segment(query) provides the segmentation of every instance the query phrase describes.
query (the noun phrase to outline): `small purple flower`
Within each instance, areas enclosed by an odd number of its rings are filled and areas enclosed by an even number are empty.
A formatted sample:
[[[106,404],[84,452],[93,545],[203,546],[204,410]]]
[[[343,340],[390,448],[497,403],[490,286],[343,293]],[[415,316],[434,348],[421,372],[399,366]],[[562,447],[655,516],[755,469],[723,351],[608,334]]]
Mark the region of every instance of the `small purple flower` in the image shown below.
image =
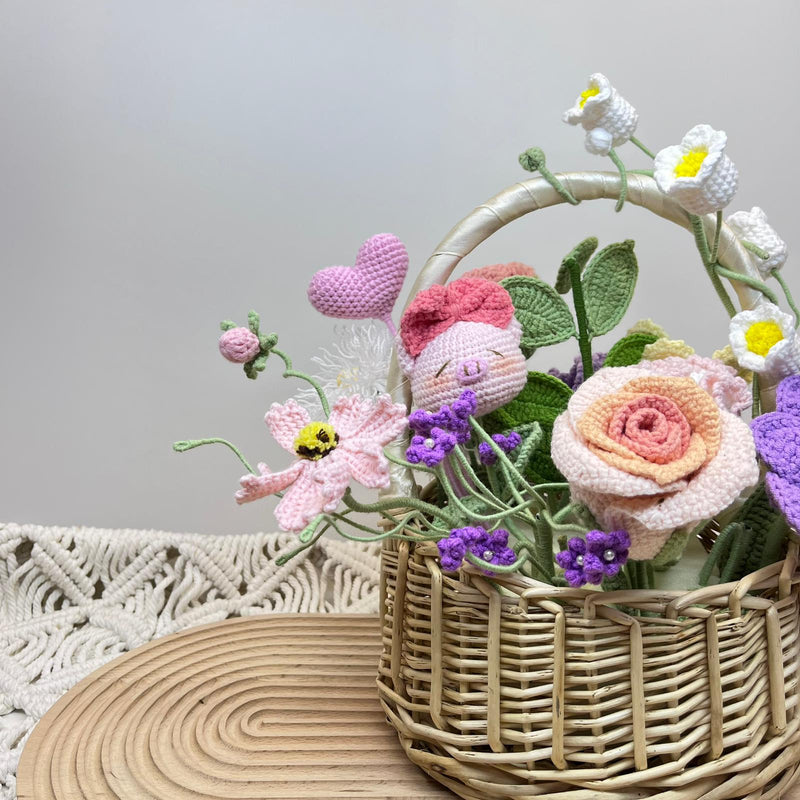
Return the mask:
[[[777,410],[759,416],[750,423],[757,452],[769,469],[765,478],[766,489],[774,506],[780,510],[791,527],[800,531],[800,374],[783,379],[777,389]]]
[[[422,463],[431,468],[437,465],[453,450],[457,443],[457,439],[455,435],[440,428],[435,427],[430,430],[428,436],[416,435],[411,439],[411,443],[406,452],[406,460],[414,464]]]
[[[464,390],[458,399],[449,406],[444,404],[437,412],[433,413],[420,409],[414,411],[409,417],[409,426],[416,434],[427,438],[435,427],[455,434],[458,443],[464,443],[470,439],[470,431],[469,418],[477,410],[477,399],[475,393],[471,390]]]
[[[561,372],[556,368],[551,368],[547,373],[566,383],[568,387],[574,391],[578,389],[584,380],[583,367],[582,361],[580,356],[576,356],[572,366],[568,372]],[[593,370],[596,371],[602,367],[607,356],[607,353],[594,353],[592,357]]]
[[[521,442],[521,437],[519,433],[515,431],[511,431],[507,436],[500,434],[495,434],[490,438],[506,453],[513,451]],[[491,446],[486,442],[482,442],[478,448],[479,458],[482,463],[486,465],[493,465],[497,460],[497,456]]]
[[[625,529],[607,533],[597,530],[592,530],[586,534],[585,540],[578,537],[571,538],[568,542],[568,548],[555,555],[556,563],[565,570],[565,578],[571,586],[578,587],[588,583],[600,585],[604,578],[616,576],[628,558],[628,550],[630,546],[630,537]]]
[[[516,555],[513,549],[508,546],[509,534],[507,530],[499,529],[489,533],[481,526],[453,529],[448,537],[439,541],[438,546],[441,558],[442,569],[449,572],[457,571],[461,566],[467,553],[490,564],[507,566],[513,564],[516,560]],[[492,575],[492,571],[484,570],[485,574]]]

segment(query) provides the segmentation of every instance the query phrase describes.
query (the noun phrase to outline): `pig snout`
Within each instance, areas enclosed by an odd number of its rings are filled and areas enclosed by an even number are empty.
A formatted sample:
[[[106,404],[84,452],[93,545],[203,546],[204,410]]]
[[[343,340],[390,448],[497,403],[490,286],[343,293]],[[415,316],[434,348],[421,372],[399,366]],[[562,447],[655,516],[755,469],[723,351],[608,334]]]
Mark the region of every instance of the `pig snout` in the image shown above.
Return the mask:
[[[485,360],[472,358],[473,359],[465,359],[459,362],[455,371],[457,381],[463,386],[467,386],[475,383],[481,380],[488,372],[488,365]]]

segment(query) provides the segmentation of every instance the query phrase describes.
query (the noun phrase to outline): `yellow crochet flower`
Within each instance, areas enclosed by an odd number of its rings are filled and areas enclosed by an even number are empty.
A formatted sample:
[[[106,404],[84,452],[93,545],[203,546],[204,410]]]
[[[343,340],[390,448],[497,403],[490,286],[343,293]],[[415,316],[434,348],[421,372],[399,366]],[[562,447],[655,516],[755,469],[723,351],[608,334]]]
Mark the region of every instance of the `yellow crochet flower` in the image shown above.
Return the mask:
[[[675,356],[681,357],[685,358],[695,353],[695,350],[683,340],[673,340],[666,337],[661,337],[655,342],[646,346],[643,351],[643,360],[653,361]]]
[[[659,338],[667,338],[667,332],[659,325],[651,319],[648,318],[637,321],[633,326],[628,329],[627,334],[630,335],[636,333],[644,333],[654,335]]]

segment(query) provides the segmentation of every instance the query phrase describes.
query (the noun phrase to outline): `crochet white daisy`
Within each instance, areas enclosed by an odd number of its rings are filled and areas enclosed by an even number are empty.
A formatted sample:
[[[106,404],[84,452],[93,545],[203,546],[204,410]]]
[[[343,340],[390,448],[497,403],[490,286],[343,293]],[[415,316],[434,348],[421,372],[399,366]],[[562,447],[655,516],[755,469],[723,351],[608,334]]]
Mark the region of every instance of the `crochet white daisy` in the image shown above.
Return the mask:
[[[573,125],[581,124],[586,131],[585,146],[590,153],[607,156],[612,147],[617,147],[628,141],[635,131],[638,121],[638,114],[633,106],[618,93],[602,73],[594,73],[589,77],[587,89],[580,94],[573,107],[566,111],[562,117],[563,121]]]
[[[729,331],[729,340],[735,356],[740,366],[757,373],[766,373],[775,378],[783,377],[800,372],[800,338],[795,330],[792,317],[781,311],[775,304],[763,302],[753,309],[738,313],[731,319]]]
[[[727,137],[724,131],[717,131],[707,124],[700,124],[688,131],[679,145],[669,146],[656,153],[654,176],[661,191],[675,198],[682,207],[692,214],[701,215],[720,210],[730,202],[736,192],[738,184],[738,172],[733,162],[725,153]]]
[[[765,279],[775,270],[779,270],[785,263],[788,253],[787,245],[768,223],[766,213],[760,207],[753,207],[750,212],[739,211],[731,215],[726,219],[726,223],[739,239],[752,243],[765,251],[769,254],[769,258],[765,260],[750,252],[751,261]]]

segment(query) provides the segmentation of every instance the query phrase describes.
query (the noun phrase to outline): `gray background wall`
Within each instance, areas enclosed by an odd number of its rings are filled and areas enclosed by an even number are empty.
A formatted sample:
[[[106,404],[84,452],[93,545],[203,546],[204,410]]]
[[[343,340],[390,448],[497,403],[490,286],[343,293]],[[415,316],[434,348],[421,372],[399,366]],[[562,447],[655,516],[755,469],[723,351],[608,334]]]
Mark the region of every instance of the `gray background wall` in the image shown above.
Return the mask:
[[[431,2],[138,0],[131,2],[1,0],[0,19],[0,519],[48,524],[147,527],[204,532],[241,532],[275,528],[266,504],[237,507],[231,498],[241,471],[227,451],[211,447],[178,457],[169,447],[174,439],[218,434],[240,443],[252,460],[286,463],[261,422],[268,404],[293,393],[274,367],[254,384],[218,356],[217,321],[258,309],[302,367],[331,336],[332,322],[317,315],[304,300],[306,283],[316,268],[350,261],[363,239],[388,229],[406,241],[416,270],[449,228],[475,205],[522,177],[516,154],[536,143],[544,148],[553,169],[612,168],[583,149],[581,132],[559,121],[593,71],[605,72],[641,113],[639,137],[655,149],[673,142],[698,121],[724,129],[742,177],[732,210],[761,204],[792,247],[796,242],[798,24],[800,6],[787,0],[631,2]],[[636,237],[643,280],[628,319],[651,316],[707,353],[726,342],[725,316],[705,278],[688,234],[630,206],[617,216],[608,202],[532,215],[501,232],[476,253],[468,266],[504,260],[525,260],[551,279],[564,252],[592,232],[606,242]],[[630,166],[647,166],[630,144],[620,151]],[[546,353],[534,365],[550,367]]]

